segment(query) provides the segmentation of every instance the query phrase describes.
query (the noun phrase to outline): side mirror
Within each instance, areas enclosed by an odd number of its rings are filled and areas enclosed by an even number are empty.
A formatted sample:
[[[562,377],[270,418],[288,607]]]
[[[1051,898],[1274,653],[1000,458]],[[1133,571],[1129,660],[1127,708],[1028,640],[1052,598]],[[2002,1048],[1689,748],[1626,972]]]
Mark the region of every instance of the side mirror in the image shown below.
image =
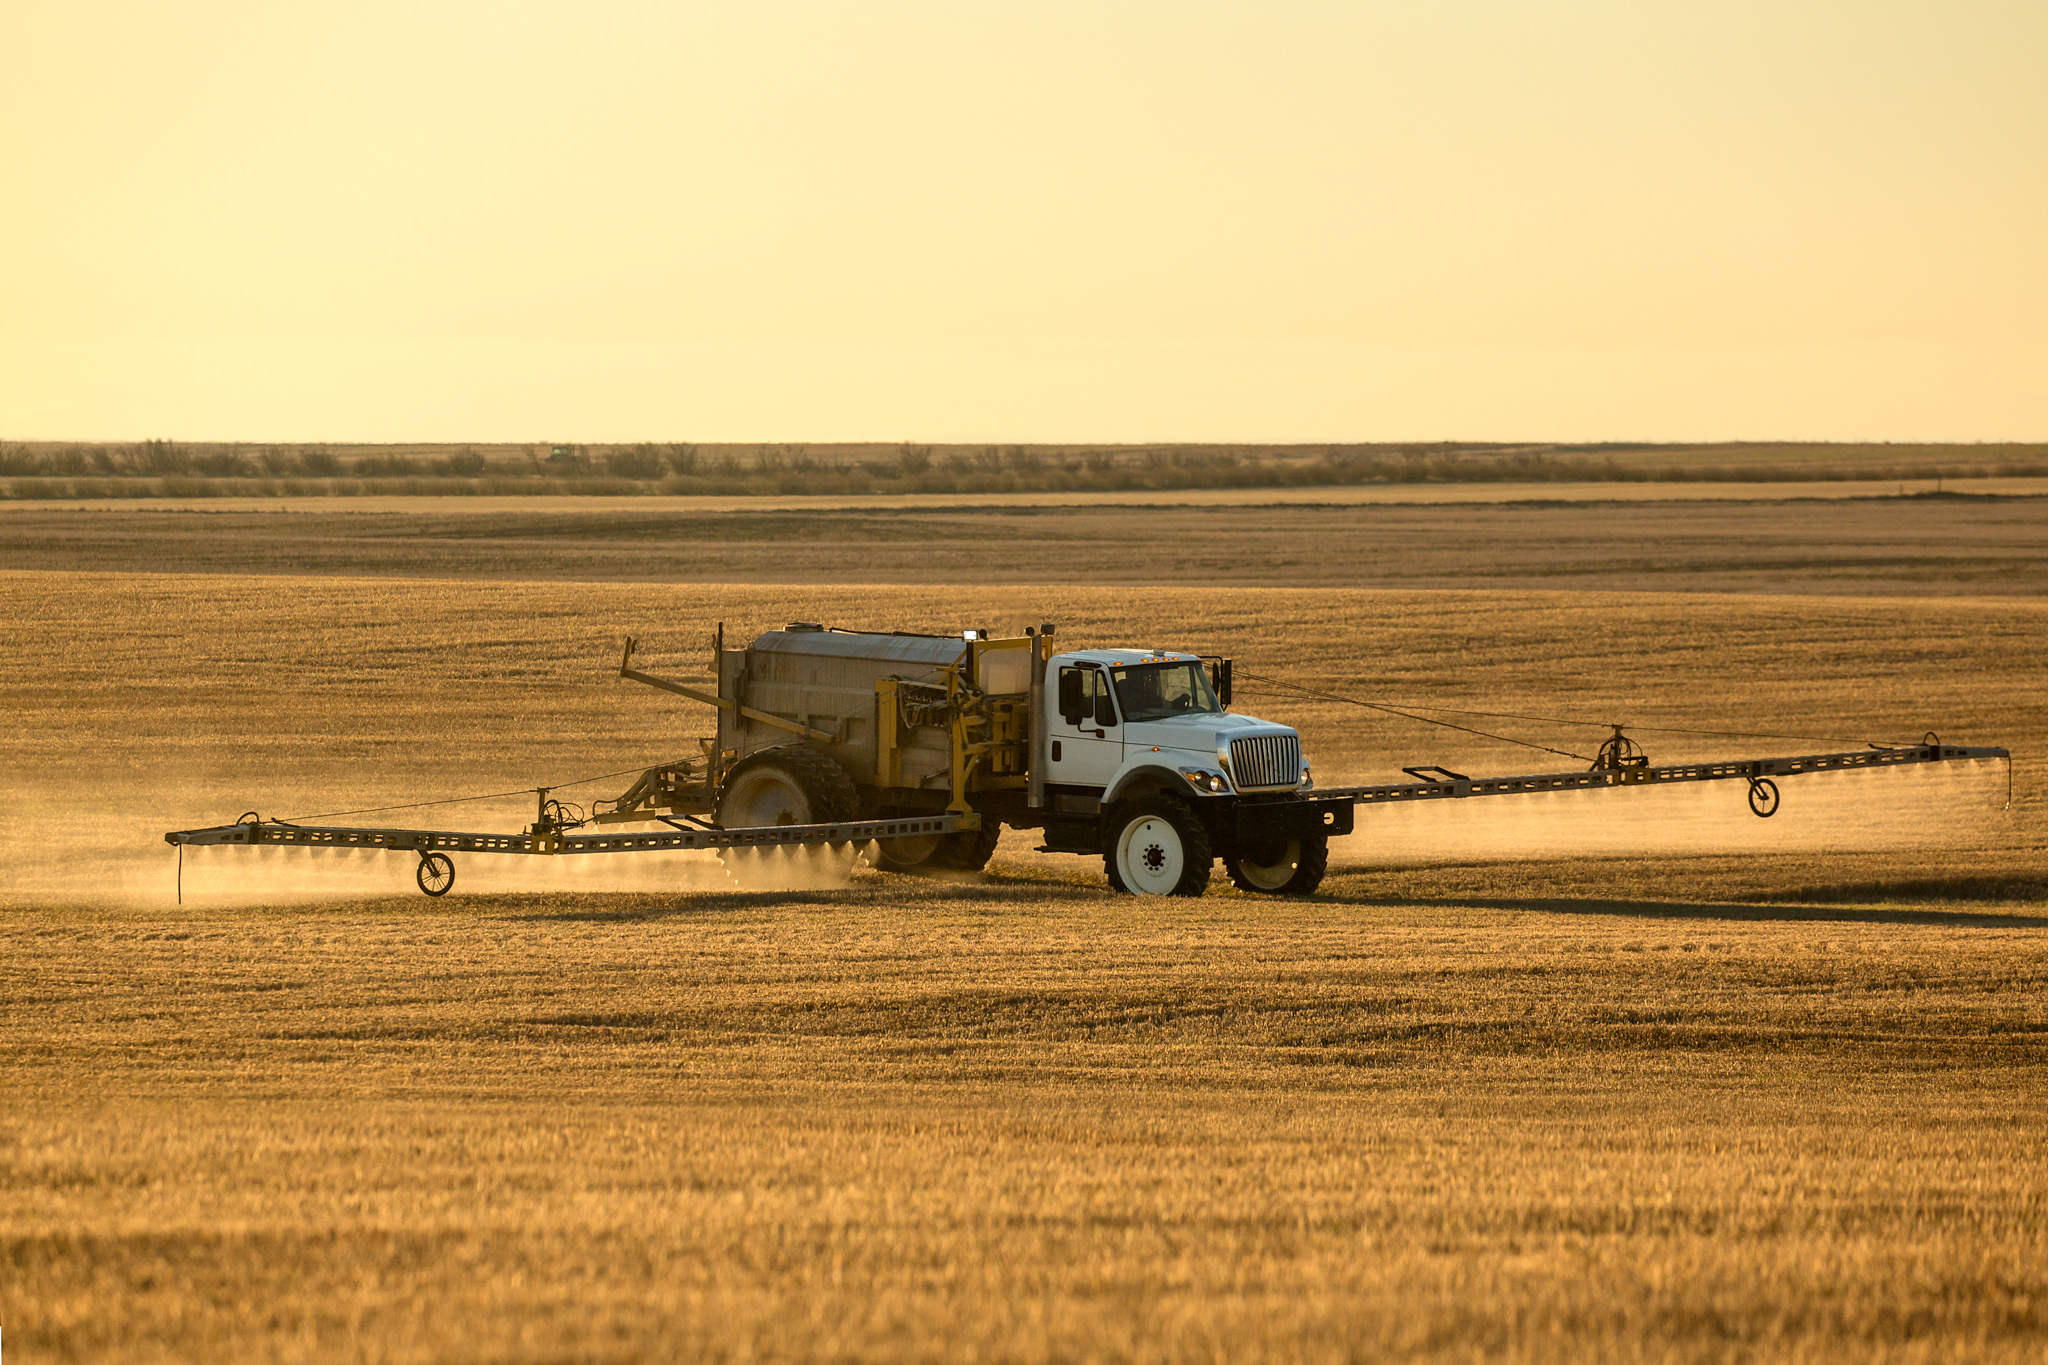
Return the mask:
[[[1109,692],[1105,690],[1097,693],[1095,700],[1094,720],[1097,727],[1104,728],[1115,727],[1118,723],[1114,704]]]
[[[1081,670],[1074,668],[1063,668],[1059,674],[1058,687],[1058,710],[1063,719],[1070,725],[1079,725],[1088,711],[1083,695],[1083,676]]]
[[[1225,707],[1230,706],[1232,699],[1232,659],[1224,658],[1211,665],[1210,672],[1212,687],[1220,704]]]

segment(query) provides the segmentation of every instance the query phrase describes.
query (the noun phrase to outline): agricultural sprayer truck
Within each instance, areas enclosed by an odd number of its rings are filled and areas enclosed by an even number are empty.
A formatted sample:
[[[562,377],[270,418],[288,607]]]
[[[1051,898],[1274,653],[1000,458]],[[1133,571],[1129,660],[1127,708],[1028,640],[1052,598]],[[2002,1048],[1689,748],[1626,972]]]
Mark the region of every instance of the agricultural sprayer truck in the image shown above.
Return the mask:
[[[1051,622],[1003,639],[979,629],[946,636],[854,631],[796,622],[727,650],[722,624],[712,646],[711,692],[634,668],[635,641],[626,639],[619,676],[714,708],[715,734],[696,740],[697,752],[645,770],[620,797],[585,812],[538,786],[536,820],[519,834],[318,825],[246,815],[232,825],[167,833],[167,843],[186,844],[384,849],[418,854],[417,884],[430,896],[454,884],[454,852],[555,856],[714,849],[732,865],[769,849],[865,847],[875,868],[905,874],[976,871],[988,862],[1004,826],[1041,833],[1041,851],[1100,856],[1113,890],[1144,895],[1200,896],[1219,857],[1234,885],[1249,893],[1298,896],[1314,892],[1327,872],[1330,838],[1352,832],[1357,806],[1570,790],[1624,790],[1682,782],[1742,782],[1755,815],[1776,814],[1782,777],[1857,769],[1987,759],[2010,761],[2007,749],[1923,742],[1824,754],[1653,766],[1618,725],[1585,771],[1475,778],[1440,767],[1408,767],[1409,783],[1317,789],[1296,730],[1232,711],[1233,660],[1168,649],[1059,649]]]

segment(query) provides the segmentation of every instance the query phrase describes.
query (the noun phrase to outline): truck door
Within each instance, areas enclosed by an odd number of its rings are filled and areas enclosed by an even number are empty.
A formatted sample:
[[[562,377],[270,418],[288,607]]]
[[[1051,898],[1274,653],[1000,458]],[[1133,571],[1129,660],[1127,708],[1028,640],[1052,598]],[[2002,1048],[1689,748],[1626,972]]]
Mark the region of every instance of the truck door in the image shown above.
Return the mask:
[[[1122,763],[1123,748],[1115,703],[1106,673],[1097,664],[1064,664],[1057,670],[1057,715],[1049,718],[1050,757],[1046,779],[1054,783],[1106,787]]]

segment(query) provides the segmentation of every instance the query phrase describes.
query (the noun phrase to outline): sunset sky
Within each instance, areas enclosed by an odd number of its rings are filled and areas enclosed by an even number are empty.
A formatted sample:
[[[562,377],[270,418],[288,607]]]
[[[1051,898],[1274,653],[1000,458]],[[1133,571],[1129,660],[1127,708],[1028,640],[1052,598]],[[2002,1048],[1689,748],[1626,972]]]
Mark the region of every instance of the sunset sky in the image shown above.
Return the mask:
[[[773,440],[2048,439],[2048,5],[2041,0],[1436,3],[675,3],[12,3],[0,7],[0,438],[247,440]]]

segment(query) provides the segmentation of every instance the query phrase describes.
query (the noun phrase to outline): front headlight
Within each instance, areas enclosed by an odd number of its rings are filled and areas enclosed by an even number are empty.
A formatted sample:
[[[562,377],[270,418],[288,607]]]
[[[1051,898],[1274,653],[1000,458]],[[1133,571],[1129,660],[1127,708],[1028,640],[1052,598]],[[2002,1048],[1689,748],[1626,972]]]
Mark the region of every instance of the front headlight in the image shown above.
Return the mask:
[[[1197,790],[1213,794],[1221,794],[1229,790],[1229,782],[1221,775],[1205,769],[1184,767],[1180,770],[1182,774]]]
[[[1304,789],[1310,789],[1314,785],[1310,766],[1304,763],[1301,769],[1300,786]]]

